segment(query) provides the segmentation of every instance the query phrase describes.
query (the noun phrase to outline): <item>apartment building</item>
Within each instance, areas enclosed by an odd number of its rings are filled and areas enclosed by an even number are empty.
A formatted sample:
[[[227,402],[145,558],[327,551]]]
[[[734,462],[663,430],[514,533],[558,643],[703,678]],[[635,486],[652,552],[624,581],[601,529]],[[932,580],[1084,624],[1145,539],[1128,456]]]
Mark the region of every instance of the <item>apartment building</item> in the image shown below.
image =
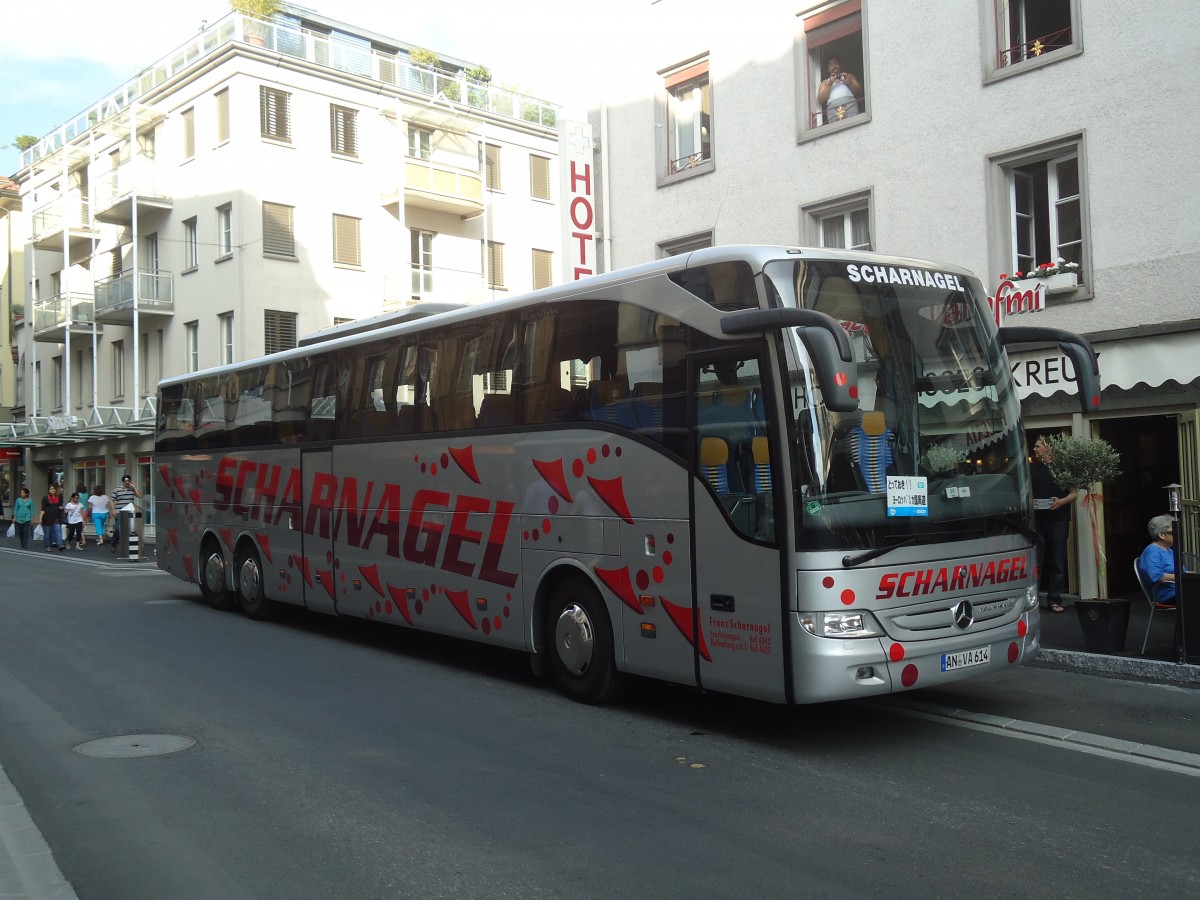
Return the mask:
[[[0,427],[0,446],[11,453],[9,480],[40,492],[49,480],[111,486],[126,471],[151,496],[156,383],[163,377],[247,359],[291,347],[308,332],[427,300],[471,303],[560,281],[559,124],[555,105],[492,85],[487,68],[455,59],[431,60],[426,50],[288,5],[271,22],[232,12],[25,151],[14,197],[28,227],[17,241],[25,257],[16,279],[6,278],[13,332],[12,424]]]
[[[657,38],[628,46],[631,90],[592,112],[592,126],[604,139],[598,159],[602,256],[615,267],[713,244],[760,243],[858,248],[956,263],[974,270],[1006,309],[1007,321],[1066,328],[1087,334],[1100,354],[1104,409],[1083,416],[1071,391],[1072,369],[1056,348],[1030,348],[1014,357],[1028,433],[1066,432],[1104,437],[1121,453],[1123,475],[1103,490],[1098,541],[1107,554],[1107,579],[1094,563],[1089,513],[1081,505],[1076,515],[1073,588],[1087,594],[1136,591],[1129,563],[1147,542],[1146,520],[1168,510],[1167,484],[1184,484],[1187,549],[1196,550],[1200,489],[1200,306],[1195,289],[1200,273],[1200,174],[1184,158],[1200,141],[1200,126],[1189,112],[1200,103],[1200,82],[1190,75],[1200,32],[1200,5],[1174,0],[1131,8],[1120,0],[910,0],[761,0],[719,21],[692,13],[682,0],[648,3],[635,30]],[[1053,278],[1030,283],[1012,277],[1060,260],[1076,264]],[[1010,302],[1015,295],[1040,284],[1039,310],[1026,313]]]

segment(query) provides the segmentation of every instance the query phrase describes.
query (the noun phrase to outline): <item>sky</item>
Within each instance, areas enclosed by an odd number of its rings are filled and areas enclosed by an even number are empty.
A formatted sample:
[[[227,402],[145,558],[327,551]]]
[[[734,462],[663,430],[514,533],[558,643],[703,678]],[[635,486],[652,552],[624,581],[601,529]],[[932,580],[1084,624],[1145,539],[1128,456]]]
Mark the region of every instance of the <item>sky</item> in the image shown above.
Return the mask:
[[[127,0],[109,7],[97,6],[94,0],[44,0],[20,5],[18,12],[7,15],[7,35],[0,58],[0,175],[12,175],[20,169],[20,153],[12,142],[17,135],[30,134],[40,137],[87,109],[141,70],[192,38],[205,22],[213,24],[230,11],[228,0]],[[582,0],[454,0],[444,3],[391,2],[380,0],[309,0],[302,5],[329,17],[454,58],[488,66],[496,81],[563,106],[567,118],[583,116],[597,89],[597,73],[629,30],[630,18],[650,5],[651,0],[607,0],[600,5]]]

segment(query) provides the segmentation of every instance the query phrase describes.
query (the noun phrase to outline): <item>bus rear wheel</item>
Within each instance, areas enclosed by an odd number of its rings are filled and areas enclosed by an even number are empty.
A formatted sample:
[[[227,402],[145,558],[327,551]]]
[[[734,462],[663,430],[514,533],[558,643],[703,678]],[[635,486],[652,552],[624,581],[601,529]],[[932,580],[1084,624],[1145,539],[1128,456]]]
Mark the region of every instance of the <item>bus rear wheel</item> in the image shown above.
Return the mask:
[[[226,584],[226,561],[219,542],[211,537],[204,543],[201,555],[199,586],[203,597],[210,606],[217,610],[226,611],[233,607],[233,598]]]
[[[275,602],[265,597],[262,566],[257,552],[253,549],[245,549],[239,552],[235,573],[235,579],[239,602],[244,613],[252,619],[263,620],[271,618],[275,611]]]
[[[546,634],[549,647],[550,668],[561,691],[570,698],[587,704],[602,704],[616,699],[627,688],[628,677],[616,669],[613,634],[606,607],[594,588],[574,578],[560,583],[554,590],[547,608]]]

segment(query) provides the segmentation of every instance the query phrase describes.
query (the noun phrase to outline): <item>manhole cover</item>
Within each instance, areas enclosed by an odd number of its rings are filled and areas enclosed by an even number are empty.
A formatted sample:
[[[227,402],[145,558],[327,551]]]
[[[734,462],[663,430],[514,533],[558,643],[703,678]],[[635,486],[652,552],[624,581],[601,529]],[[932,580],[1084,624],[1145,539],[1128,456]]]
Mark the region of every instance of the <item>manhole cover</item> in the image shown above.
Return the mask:
[[[196,740],[186,736],[169,734],[133,734],[92,740],[78,745],[73,749],[82,754],[98,758],[129,758],[162,755],[186,749],[194,745]]]

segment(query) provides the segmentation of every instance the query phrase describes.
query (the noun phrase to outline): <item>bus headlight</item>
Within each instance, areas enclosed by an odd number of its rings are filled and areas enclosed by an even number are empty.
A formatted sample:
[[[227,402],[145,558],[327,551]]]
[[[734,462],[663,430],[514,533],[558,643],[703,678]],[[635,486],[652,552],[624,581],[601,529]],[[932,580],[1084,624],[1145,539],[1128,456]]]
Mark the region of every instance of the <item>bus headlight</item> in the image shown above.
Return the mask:
[[[1037,583],[1027,586],[1024,604],[1024,610],[1029,611],[1037,608],[1039,600],[1039,594]]]
[[[882,636],[884,632],[873,615],[868,612],[799,612],[801,626],[813,636],[832,638],[865,638]]]

